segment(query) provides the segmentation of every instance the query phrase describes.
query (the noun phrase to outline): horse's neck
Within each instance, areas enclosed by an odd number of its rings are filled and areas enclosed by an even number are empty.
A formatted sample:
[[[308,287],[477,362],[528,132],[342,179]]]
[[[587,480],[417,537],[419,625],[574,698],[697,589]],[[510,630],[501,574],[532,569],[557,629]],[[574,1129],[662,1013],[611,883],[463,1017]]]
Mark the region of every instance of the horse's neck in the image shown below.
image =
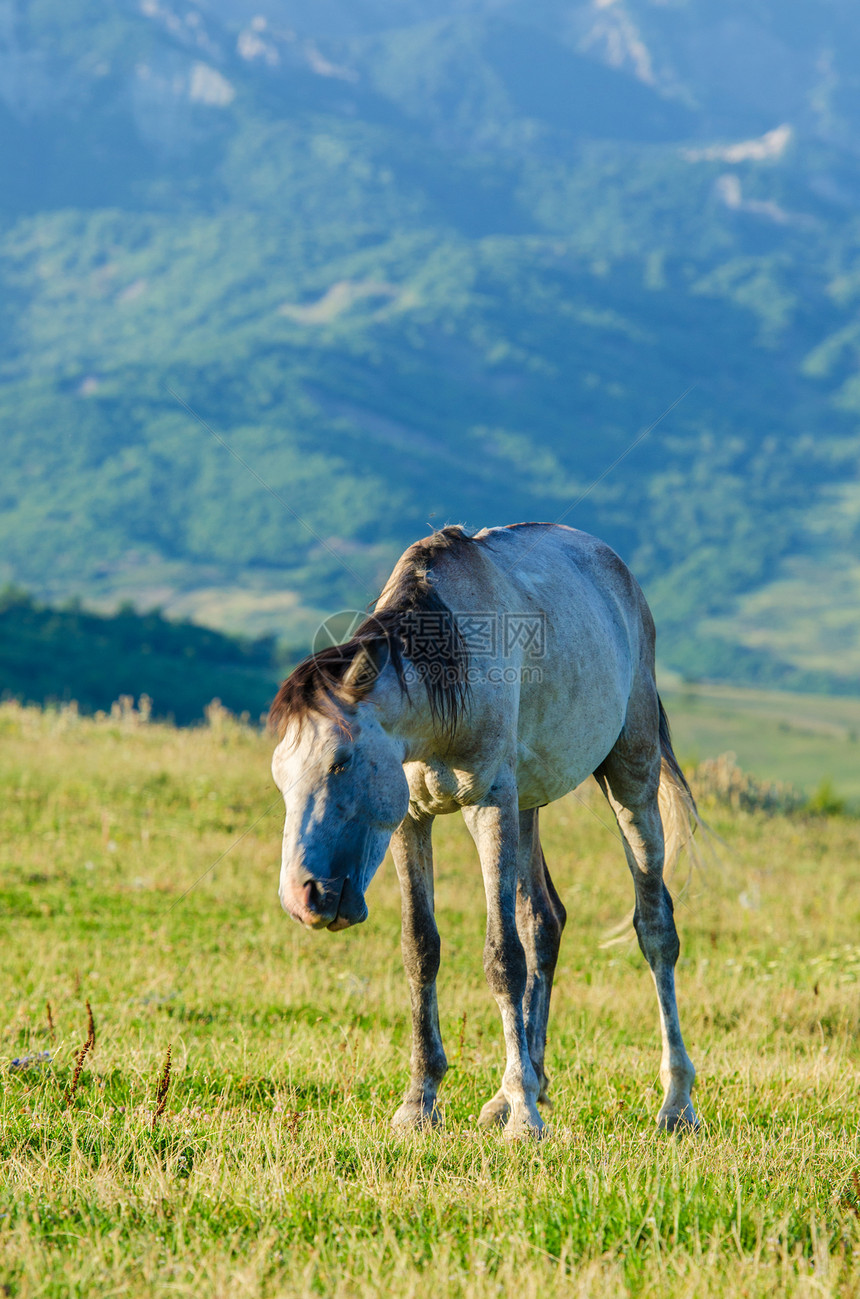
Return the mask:
[[[402,689],[390,664],[379,677],[370,697],[377,710],[380,722],[387,734],[404,748],[405,761],[435,761],[446,746],[433,717],[425,687],[419,681],[409,685],[408,692]]]

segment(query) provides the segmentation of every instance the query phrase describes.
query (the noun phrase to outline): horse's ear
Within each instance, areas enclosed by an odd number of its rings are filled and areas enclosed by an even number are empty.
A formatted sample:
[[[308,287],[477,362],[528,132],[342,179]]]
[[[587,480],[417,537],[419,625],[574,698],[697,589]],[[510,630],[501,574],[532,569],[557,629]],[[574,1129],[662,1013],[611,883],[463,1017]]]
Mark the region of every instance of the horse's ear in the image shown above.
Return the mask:
[[[387,645],[382,641],[368,640],[358,651],[343,678],[343,686],[356,698],[362,698],[373,688],[388,659]]]

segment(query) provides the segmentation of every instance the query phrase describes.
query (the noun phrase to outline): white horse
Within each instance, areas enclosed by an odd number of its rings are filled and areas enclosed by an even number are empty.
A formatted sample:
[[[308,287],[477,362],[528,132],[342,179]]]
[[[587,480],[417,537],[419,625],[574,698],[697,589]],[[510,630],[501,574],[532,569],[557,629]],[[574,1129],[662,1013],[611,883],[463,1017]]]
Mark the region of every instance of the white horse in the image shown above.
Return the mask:
[[[440,1033],[435,985],[441,949],[435,920],[431,832],[435,815],[461,810],[479,853],[488,906],[483,968],[501,1013],[506,1049],[502,1088],[481,1110],[480,1124],[504,1123],[509,1138],[542,1132],[538,1103],[548,1100],[544,1056],[550,992],[565,915],[542,854],[538,828],[539,808],[571,791],[593,773],[617,817],[635,887],[634,928],[655,982],[661,1021],[663,1102],[656,1122],[666,1130],[697,1126],[690,1094],[696,1075],[681,1038],[673,974],[679,950],[671,898],[663,883],[664,843],[672,856],[689,834],[696,808],[671,748],[667,720],[654,683],[654,623],[640,588],[618,555],[593,536],[559,525],[530,523],[483,530],[474,536],[450,527],[412,545],[399,560],[372,614],[349,641],[308,658],[285,680],[271,709],[280,736],[272,771],[287,803],[279,891],[283,907],[306,927],[338,930],[366,919],[365,891],[390,844],[402,891],[402,950],[411,993],[413,1038],[410,1081],[393,1123],[415,1128],[437,1122],[436,1096],[447,1065]]]

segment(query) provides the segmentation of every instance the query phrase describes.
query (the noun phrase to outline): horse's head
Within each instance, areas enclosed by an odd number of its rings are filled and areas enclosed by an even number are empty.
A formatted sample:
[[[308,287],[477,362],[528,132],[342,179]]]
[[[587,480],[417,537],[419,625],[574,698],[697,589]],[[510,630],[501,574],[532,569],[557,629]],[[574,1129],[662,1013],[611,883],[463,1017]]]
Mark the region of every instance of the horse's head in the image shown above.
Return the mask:
[[[429,738],[450,731],[465,706],[467,652],[451,612],[429,583],[425,564],[408,566],[385,592],[387,603],[364,621],[349,641],[317,651],[297,666],[281,686],[270,711],[270,722],[282,737],[273,759],[273,775],[285,798],[286,810],[279,895],[284,909],[308,927],[338,929],[366,920],[365,890],[384,857],[391,836],[408,812],[409,790],[403,766],[407,750],[403,720],[408,713],[412,735],[422,731]],[[417,701],[408,690],[407,662],[427,688]],[[432,633],[421,631],[420,616],[432,617]]]
[[[400,747],[383,730],[372,706],[354,708],[346,717],[314,712],[290,724],[273,757],[273,777],[284,796],[286,808],[279,891],[282,907],[308,928],[339,930],[367,919],[365,892],[383,858],[392,834],[407,813],[409,796]]]

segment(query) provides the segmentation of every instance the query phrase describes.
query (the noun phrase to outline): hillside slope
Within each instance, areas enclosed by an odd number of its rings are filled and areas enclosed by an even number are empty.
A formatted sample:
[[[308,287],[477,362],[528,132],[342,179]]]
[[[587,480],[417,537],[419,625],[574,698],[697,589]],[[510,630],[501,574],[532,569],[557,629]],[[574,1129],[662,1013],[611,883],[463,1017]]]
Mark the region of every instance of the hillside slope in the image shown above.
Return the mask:
[[[683,672],[816,689],[860,684],[859,499],[856,488],[860,277],[860,167],[851,132],[859,123],[852,59],[859,42],[847,4],[825,6],[811,35],[799,7],[688,5],[461,5],[377,4],[305,7],[217,2],[174,9],[158,0],[105,10],[84,0],[12,7],[0,26],[3,191],[0,197],[0,406],[5,468],[0,489],[0,575],[54,601],[75,594],[109,608],[122,598],[231,629],[305,641],[322,612],[370,599],[403,545],[435,524],[457,519],[475,527],[525,517],[559,518],[604,535],[635,567],[656,607],[664,661]]]
[[[111,616],[96,615],[71,604],[61,609],[41,607],[18,591],[0,591],[0,700],[13,699],[25,704],[74,705],[83,713],[142,710],[142,717],[169,718],[180,725],[199,723],[213,700],[256,724],[267,711],[284,668],[270,639],[242,640],[192,624],[168,620],[156,613],[142,615],[125,606]]]

